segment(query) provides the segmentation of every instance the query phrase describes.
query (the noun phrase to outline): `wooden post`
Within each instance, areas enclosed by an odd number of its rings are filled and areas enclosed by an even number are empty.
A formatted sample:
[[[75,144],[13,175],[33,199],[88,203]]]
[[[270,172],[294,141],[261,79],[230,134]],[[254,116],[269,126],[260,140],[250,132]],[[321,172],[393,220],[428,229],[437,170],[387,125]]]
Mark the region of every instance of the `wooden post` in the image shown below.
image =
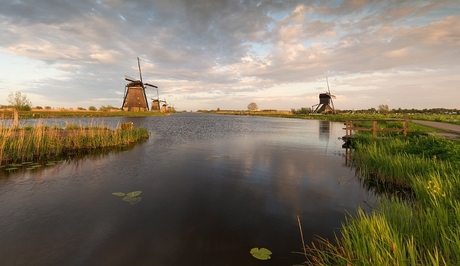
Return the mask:
[[[345,136],[348,137],[349,135],[349,120],[346,120],[345,124],[346,128],[345,126],[346,133]]]
[[[377,137],[377,122],[375,119],[373,122],[373,136],[376,137]]]
[[[406,136],[407,136],[408,126],[408,120],[406,116],[403,122],[403,135]]]
[[[13,108],[13,127],[18,127],[19,125],[19,120],[18,122],[19,118],[18,111],[16,108]]]

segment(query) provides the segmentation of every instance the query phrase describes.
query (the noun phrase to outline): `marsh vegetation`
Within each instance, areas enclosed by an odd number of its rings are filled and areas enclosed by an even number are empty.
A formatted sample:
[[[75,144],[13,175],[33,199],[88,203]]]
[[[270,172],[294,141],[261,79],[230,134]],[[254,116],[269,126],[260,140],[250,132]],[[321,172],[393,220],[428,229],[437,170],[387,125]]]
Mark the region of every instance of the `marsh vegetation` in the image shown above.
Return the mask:
[[[323,239],[319,245],[310,245],[308,255],[307,265],[457,265],[460,261],[460,195],[460,142],[448,140],[433,136],[424,137],[414,136],[407,138],[395,137],[383,140],[363,135],[356,139],[353,161],[358,176],[367,186],[382,194],[377,206],[369,213],[359,209],[356,216],[350,216],[342,226],[340,235],[337,235],[335,241]],[[377,189],[382,186],[397,189]]]
[[[13,127],[15,126],[0,126],[0,164],[17,163],[48,158],[71,152],[125,145],[132,143],[144,138],[148,138],[149,132],[145,129],[141,127],[137,128],[121,129],[121,125],[118,129],[113,130],[107,127],[102,124],[98,125],[86,126],[75,124],[68,124],[63,128],[56,126],[42,125],[39,120],[35,126]]]

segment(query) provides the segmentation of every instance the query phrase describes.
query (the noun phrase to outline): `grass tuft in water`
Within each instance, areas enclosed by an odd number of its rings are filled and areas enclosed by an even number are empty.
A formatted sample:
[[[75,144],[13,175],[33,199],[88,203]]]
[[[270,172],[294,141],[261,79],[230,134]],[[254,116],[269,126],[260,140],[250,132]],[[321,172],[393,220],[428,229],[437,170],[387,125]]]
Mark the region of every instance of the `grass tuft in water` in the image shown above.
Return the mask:
[[[135,128],[127,130],[118,129],[114,130],[109,129],[102,124],[95,126],[85,126],[73,124],[67,124],[66,128],[62,129],[55,126],[43,126],[39,121],[35,126],[22,128],[12,127],[0,127],[0,164],[4,164],[10,162],[28,162],[32,160],[40,160],[81,150],[87,150],[126,145],[149,137],[149,132],[143,128]]]

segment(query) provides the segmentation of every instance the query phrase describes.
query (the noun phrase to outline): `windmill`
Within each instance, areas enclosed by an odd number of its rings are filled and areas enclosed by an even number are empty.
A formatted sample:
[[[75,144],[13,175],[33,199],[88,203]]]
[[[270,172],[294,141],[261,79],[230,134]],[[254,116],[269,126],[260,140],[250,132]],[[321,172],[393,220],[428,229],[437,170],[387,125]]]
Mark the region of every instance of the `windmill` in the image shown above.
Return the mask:
[[[328,79],[326,78],[328,90],[327,92],[319,94],[319,100],[320,100],[319,104],[317,104],[312,106],[312,110],[314,109],[313,113],[321,113],[326,114],[330,113],[334,114],[335,112],[334,104],[332,99],[336,99],[336,96],[331,94],[329,88]]]
[[[152,106],[151,110],[154,111],[159,112],[161,111],[159,95],[158,90],[157,88],[157,98],[155,99],[156,98],[151,98],[152,102]]]
[[[145,91],[146,87],[158,88],[157,86],[147,83],[143,83],[141,70],[139,57],[137,57],[138,62],[139,74],[140,78],[141,79],[137,80],[126,75],[125,76],[125,80],[130,81],[125,86],[124,98],[123,99],[122,110],[129,111],[148,111],[149,109],[148,102]]]

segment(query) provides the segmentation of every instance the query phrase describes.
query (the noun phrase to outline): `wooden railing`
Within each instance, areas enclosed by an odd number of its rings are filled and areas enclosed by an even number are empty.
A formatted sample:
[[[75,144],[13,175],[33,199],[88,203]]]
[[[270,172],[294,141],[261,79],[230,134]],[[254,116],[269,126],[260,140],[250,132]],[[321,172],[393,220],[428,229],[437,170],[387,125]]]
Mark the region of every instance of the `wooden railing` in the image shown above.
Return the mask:
[[[346,134],[343,138],[352,138],[351,136],[353,135],[353,131],[372,131],[374,137],[377,137],[379,131],[394,132],[402,132],[404,136],[406,136],[408,131],[409,131],[408,126],[408,122],[410,121],[406,118],[407,119],[383,119],[379,120],[375,119],[364,119],[346,120],[345,125]],[[393,121],[402,122],[402,128],[389,128],[379,127],[378,124],[380,122],[391,122]],[[372,127],[358,127],[354,125],[354,123],[369,122],[371,121],[372,123]]]

